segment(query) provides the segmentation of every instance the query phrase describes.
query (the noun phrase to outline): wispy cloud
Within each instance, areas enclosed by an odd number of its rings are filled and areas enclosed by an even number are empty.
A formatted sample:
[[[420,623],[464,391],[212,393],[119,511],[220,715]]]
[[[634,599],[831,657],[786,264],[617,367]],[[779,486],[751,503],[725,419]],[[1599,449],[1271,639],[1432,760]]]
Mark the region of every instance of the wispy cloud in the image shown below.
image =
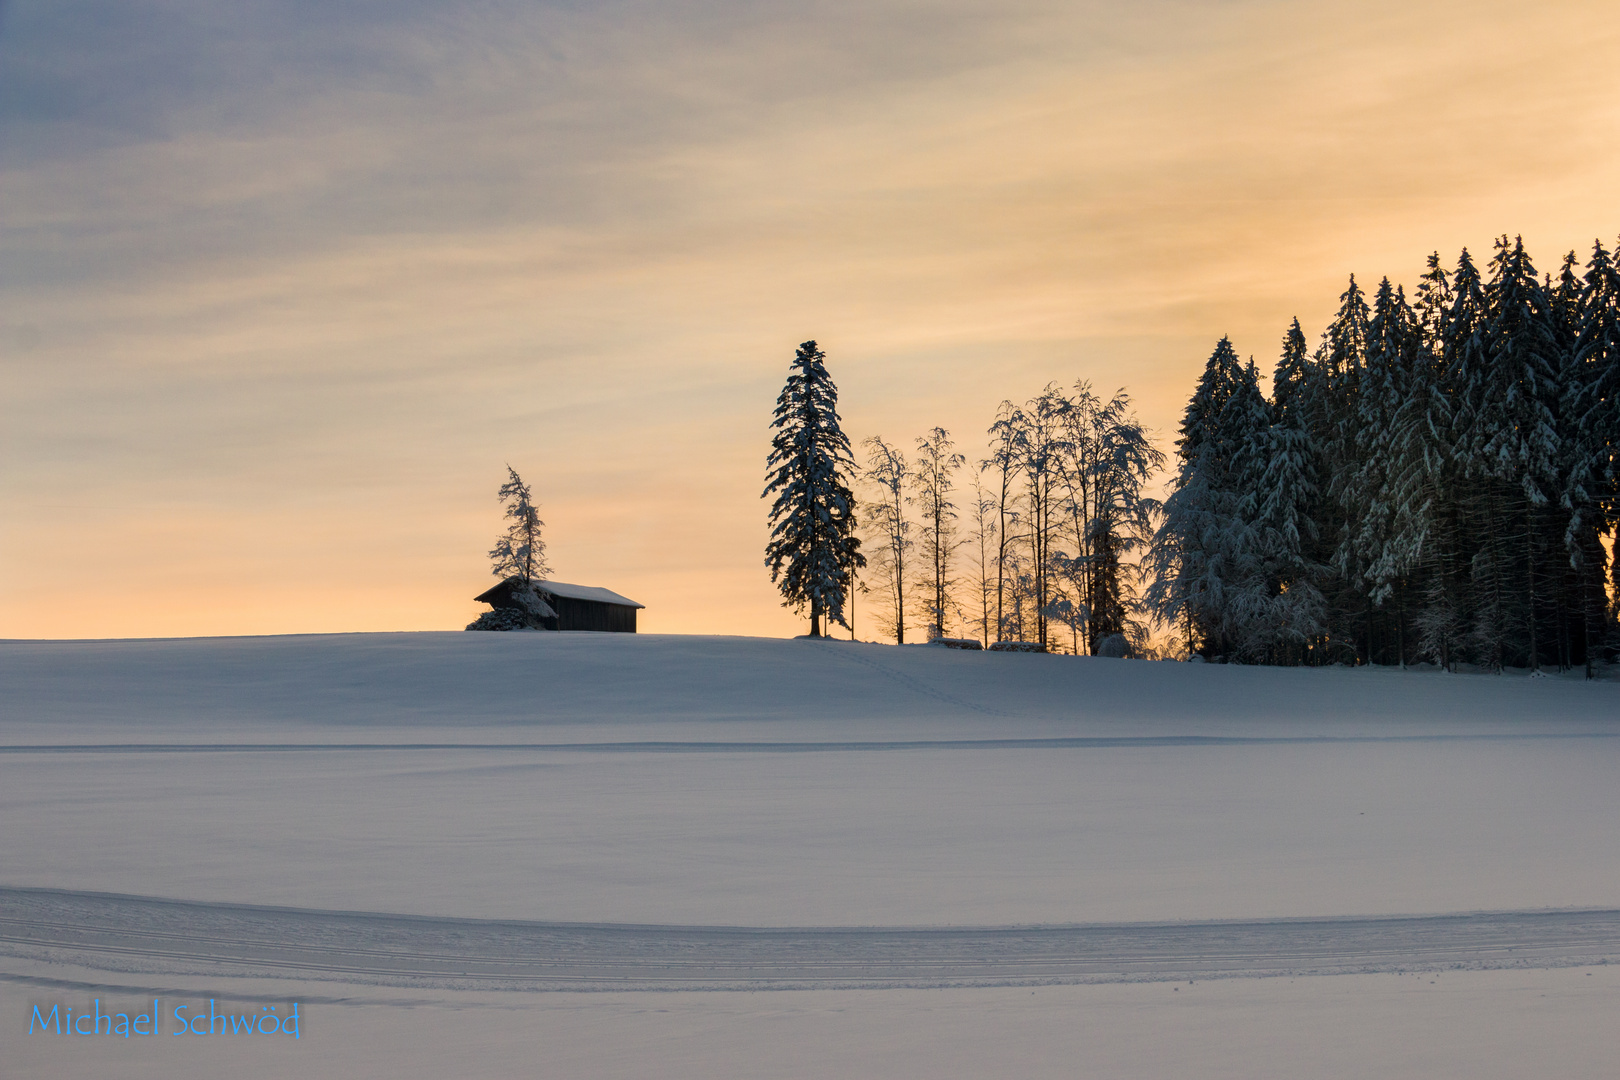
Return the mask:
[[[13,2],[0,11],[0,341],[5,372],[0,634],[121,633],[451,625],[473,606],[502,462],[512,460],[544,495],[559,573],[625,590],[649,604],[649,626],[786,630],[760,566],[763,424],[792,346],[813,335],[830,347],[851,430],[896,437],[942,422],[972,443],[999,399],[1082,377],[1133,387],[1151,424],[1167,429],[1211,341],[1226,332],[1266,364],[1290,315],[1319,328],[1349,272],[1412,278],[1425,255],[1520,230],[1543,259],[1615,230],[1620,108],[1603,75],[1620,39],[1613,5],[1197,3],[210,4]],[[90,506],[123,541],[117,564],[128,600],[60,614],[100,541],[80,517]],[[268,596],[220,614],[218,583],[248,574]]]

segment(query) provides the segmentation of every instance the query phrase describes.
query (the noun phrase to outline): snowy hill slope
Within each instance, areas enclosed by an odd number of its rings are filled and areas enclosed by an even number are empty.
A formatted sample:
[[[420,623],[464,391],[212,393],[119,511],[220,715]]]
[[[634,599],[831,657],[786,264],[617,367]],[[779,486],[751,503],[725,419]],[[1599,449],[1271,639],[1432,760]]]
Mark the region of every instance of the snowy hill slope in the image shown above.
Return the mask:
[[[435,633],[151,641],[0,643],[0,1012],[16,1021],[37,1000],[133,1009],[133,1002],[302,1001],[309,1032],[280,1057],[223,1040],[24,1039],[21,1075],[463,1075],[529,1076],[561,1054],[561,1075],[754,1075],[798,1076],[870,1025],[848,1060],[820,1075],[991,1076],[1039,1059],[1065,1077],[1108,1045],[1106,1075],[1182,1076],[1220,1036],[1258,1051],[1230,1076],[1321,1076],[1321,1046],[1346,1043],[1344,1077],[1369,1075],[1362,1049],[1407,1032],[1388,1055],[1418,1076],[1608,1075],[1620,910],[1620,684],[1373,670],[1288,670],[971,653],[831,642],[635,635]],[[786,994],[733,993],[721,987],[819,987]],[[1300,1040],[1292,1059],[1276,1059],[1280,1031]],[[1179,1022],[1180,1048],[1152,1059]]]
[[[205,900],[472,917],[729,925],[921,925],[1406,914],[1620,904],[1620,687],[1612,683],[1363,670],[1291,670],[1011,655],[798,640],[623,635],[433,633],[0,645],[0,884]]]
[[[367,728],[366,739],[428,726],[481,740],[524,738],[599,740],[669,737],[671,721],[683,723],[682,737],[819,739],[1042,736],[1423,734],[1456,731],[1516,733],[1620,729],[1620,684],[1377,669],[1279,669],[982,653],[824,641],[688,636],[446,632],[168,640],[0,643],[0,733],[9,741],[83,742],[175,739],[312,737],[309,728]]]

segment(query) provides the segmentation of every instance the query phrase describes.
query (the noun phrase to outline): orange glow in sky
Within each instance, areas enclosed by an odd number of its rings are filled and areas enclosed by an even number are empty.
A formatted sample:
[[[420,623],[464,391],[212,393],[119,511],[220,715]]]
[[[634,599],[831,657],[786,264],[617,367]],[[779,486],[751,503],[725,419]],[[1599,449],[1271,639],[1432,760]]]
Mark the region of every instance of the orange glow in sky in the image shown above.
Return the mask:
[[[903,443],[939,424],[974,458],[1001,399],[1027,400],[1049,382],[1128,388],[1167,452],[1187,393],[1221,334],[1269,371],[1290,317],[1318,335],[1352,271],[1370,289],[1384,274],[1411,287],[1433,249],[1451,266],[1464,244],[1483,258],[1499,233],[1521,234],[1543,270],[1620,232],[1620,95],[1613,92],[1620,14],[1614,2],[1180,3],[489,4],[455,15],[403,5],[363,17],[290,2],[279,17],[173,4],[140,49],[35,0],[0,11],[0,637],[111,637],[460,628],[480,610],[508,461],[536,491],[557,579],[611,588],[643,603],[642,631],[790,635],[805,624],[781,606],[764,567],[766,424],[796,344],[814,337],[827,352],[849,436]]]

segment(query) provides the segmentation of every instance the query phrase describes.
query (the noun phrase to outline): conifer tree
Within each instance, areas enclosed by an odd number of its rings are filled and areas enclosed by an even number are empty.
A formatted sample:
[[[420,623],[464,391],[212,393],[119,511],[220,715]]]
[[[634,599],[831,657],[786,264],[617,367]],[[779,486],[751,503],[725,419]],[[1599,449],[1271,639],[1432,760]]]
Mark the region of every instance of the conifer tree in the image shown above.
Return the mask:
[[[1400,446],[1397,418],[1410,396],[1412,373],[1420,346],[1419,325],[1400,288],[1392,286],[1387,276],[1378,288],[1369,325],[1354,427],[1354,468],[1340,493],[1349,525],[1342,541],[1337,565],[1372,605],[1368,612],[1369,658],[1374,648],[1373,627],[1385,623],[1394,632],[1382,634],[1385,654],[1392,635],[1395,662],[1404,665],[1406,659],[1404,585],[1410,566],[1399,533]],[[1387,619],[1374,619],[1373,610],[1394,606]]]
[[[1286,419],[1297,422],[1297,426],[1308,430],[1310,416],[1313,409],[1312,393],[1314,385],[1312,366],[1304,334],[1296,316],[1285,334],[1282,351],[1273,375],[1273,408],[1276,419],[1280,422]]]
[[[1311,630],[1305,643],[1290,641],[1280,646],[1282,652],[1317,664],[1327,659],[1330,623],[1324,592],[1336,544],[1337,506],[1329,504],[1324,448],[1330,436],[1331,390],[1325,367],[1311,357],[1297,317],[1286,331],[1281,354],[1273,377],[1274,451],[1284,455],[1266,489],[1268,527],[1280,530],[1277,554],[1279,589],[1286,585],[1296,609],[1287,625]]]
[[[508,480],[498,489],[498,496],[504,507],[503,515],[510,523],[505,534],[498,539],[489,554],[494,575],[503,579],[514,578],[519,585],[526,587],[538,580],[542,580],[551,572],[545,557],[545,544],[541,534],[545,523],[538,517],[538,508],[533,502],[531,489],[508,463]]]
[[[1301,662],[1326,632],[1326,612],[1318,581],[1326,569],[1317,553],[1321,488],[1319,458],[1311,432],[1312,401],[1319,391],[1317,373],[1307,354],[1304,334],[1295,318],[1286,334],[1273,380],[1271,423],[1254,431],[1241,471],[1246,476],[1239,514],[1254,523],[1266,595],[1248,635],[1251,653],[1274,662]]]
[[[1448,379],[1444,348],[1454,300],[1449,276],[1433,252],[1418,287],[1415,311],[1420,335],[1403,404],[1395,415],[1391,475],[1395,506],[1395,532],[1398,557],[1416,582],[1416,603],[1412,618],[1415,656],[1431,658],[1443,668],[1451,671],[1463,630],[1463,583],[1458,571],[1459,525],[1456,504],[1449,496],[1455,482],[1453,387]]]
[[[1549,556],[1549,587],[1553,600],[1552,645],[1559,671],[1569,670],[1586,634],[1582,575],[1589,557],[1583,543],[1587,516],[1582,507],[1579,477],[1586,453],[1574,409],[1568,408],[1573,388],[1580,376],[1577,349],[1581,323],[1581,295],[1583,290],[1578,257],[1572,249],[1563,259],[1556,282],[1549,276],[1545,285],[1555,340],[1554,388],[1548,396],[1557,435],[1558,456],[1555,465],[1554,490],[1549,492],[1547,549]]]
[[[1395,419],[1409,392],[1409,377],[1417,346],[1415,319],[1398,289],[1386,278],[1380,283],[1368,329],[1368,339],[1357,407],[1354,440],[1356,469],[1346,486],[1345,501],[1351,509],[1352,532],[1347,533],[1343,544],[1357,553],[1357,558],[1346,557],[1346,563],[1358,563],[1363,575],[1355,584],[1365,589],[1376,607],[1388,601],[1405,566],[1394,546],[1395,499],[1390,471],[1396,462]]]
[[[1613,537],[1620,512],[1620,270],[1600,242],[1596,242],[1583,279],[1576,316],[1578,327],[1562,410],[1572,426],[1575,447],[1566,496],[1572,516],[1566,541],[1577,578],[1581,620],[1580,635],[1588,678],[1595,675],[1594,663],[1616,630],[1615,613],[1605,601],[1605,563],[1612,569],[1616,597],[1620,597],[1620,559],[1610,560],[1601,538],[1606,533]]]
[[[1461,251],[1452,283],[1452,304],[1441,330],[1440,350],[1446,372],[1445,380],[1454,394],[1453,431],[1450,441],[1460,456],[1466,453],[1468,435],[1482,406],[1486,363],[1486,339],[1487,302],[1482,278],[1468,250]]]
[[[1220,503],[1228,508],[1224,521],[1215,522],[1217,565],[1221,568],[1223,601],[1216,612],[1222,654],[1250,662],[1269,658],[1284,640],[1278,584],[1274,572],[1276,538],[1266,526],[1264,508],[1267,473],[1275,463],[1271,438],[1274,414],[1259,385],[1259,373],[1251,359],[1242,369],[1241,376],[1220,414],[1220,426],[1233,451],[1228,481],[1229,489]]]
[[[1252,367],[1241,370],[1225,340],[1205,367],[1183,421],[1177,474],[1150,554],[1152,606],[1199,652],[1275,662],[1317,661],[1339,655],[1375,664],[1430,658],[1449,669],[1466,660],[1488,667],[1596,664],[1620,645],[1620,563],[1608,551],[1620,509],[1620,270],[1599,242],[1583,276],[1572,252],[1553,275],[1539,276],[1520,240],[1501,237],[1484,280],[1466,248],[1450,276],[1432,254],[1409,306],[1401,287],[1384,279],[1370,307],[1353,277],[1313,357],[1296,319],[1285,335],[1268,415]]]
[[[1422,340],[1432,347],[1440,340],[1453,300],[1450,275],[1441,264],[1437,250],[1428,257],[1425,270],[1415,291],[1414,311],[1418,321]]]
[[[1246,534],[1249,527],[1240,514],[1240,455],[1255,420],[1254,398],[1263,402],[1252,366],[1245,370],[1227,337],[1221,339],[1212,353],[1185,412],[1177,445],[1179,465],[1150,556],[1152,580],[1146,599],[1158,616],[1184,633],[1188,651],[1204,651],[1224,655],[1235,650],[1230,591],[1240,590],[1256,570],[1247,556],[1257,547]]]
[[[1498,549],[1490,554],[1493,572],[1518,579],[1519,587],[1504,596],[1498,634],[1510,635],[1509,619],[1523,630],[1524,660],[1534,670],[1542,664],[1540,629],[1549,554],[1545,549],[1545,514],[1557,485],[1558,433],[1553,408],[1557,398],[1557,342],[1548,296],[1520,240],[1509,244],[1505,235],[1499,242],[1487,294],[1489,318],[1485,329],[1487,349],[1484,388],[1468,447],[1470,459],[1480,475],[1494,482],[1505,511]],[[1493,667],[1503,663],[1501,646],[1491,643]]]
[[[1363,366],[1365,362],[1370,311],[1364,294],[1352,274],[1335,316],[1325,331],[1315,360],[1322,378],[1322,406],[1314,435],[1328,484],[1318,525],[1326,551],[1331,551],[1335,573],[1327,585],[1331,638],[1345,644],[1353,657],[1365,658],[1371,643],[1364,637],[1370,624],[1370,600],[1357,585],[1362,568],[1360,554],[1344,545],[1352,526],[1356,492],[1351,486],[1359,473],[1356,443]]]
[[[1500,664],[1500,635],[1496,629],[1504,623],[1504,586],[1500,573],[1500,496],[1474,466],[1471,445],[1476,420],[1483,407],[1487,362],[1486,326],[1488,305],[1483,280],[1467,248],[1462,249],[1452,280],[1452,304],[1442,329],[1439,349],[1450,403],[1450,419],[1447,503],[1456,523],[1455,570],[1458,576],[1456,621],[1467,628],[1460,650],[1466,657],[1489,664]]]
[[[763,498],[777,494],[768,516],[772,528],[764,559],[788,606],[800,611],[809,607],[810,637],[821,637],[823,620],[845,624],[844,609],[855,570],[866,565],[856,533],[855,501],[845,478],[854,468],[848,438],[842,433],[837,407],[837,389],[823,365],[825,355],[813,340],[800,344],[773,414],[773,437]]]

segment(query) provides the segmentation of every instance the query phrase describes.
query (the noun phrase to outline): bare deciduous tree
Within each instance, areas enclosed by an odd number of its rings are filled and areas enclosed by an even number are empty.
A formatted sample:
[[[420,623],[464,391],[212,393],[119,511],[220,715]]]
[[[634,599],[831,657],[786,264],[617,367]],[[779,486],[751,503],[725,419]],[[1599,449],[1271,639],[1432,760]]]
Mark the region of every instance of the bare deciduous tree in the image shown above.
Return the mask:
[[[920,582],[926,590],[921,607],[926,619],[929,641],[945,637],[950,609],[955,606],[952,596],[954,581],[952,576],[953,556],[960,543],[957,532],[957,509],[950,496],[954,486],[954,474],[965,462],[963,455],[952,452],[953,443],[946,429],[937,426],[916,441],[917,455],[911,475],[915,501],[920,506],[922,519],[921,540],[924,555],[928,562],[927,573]]]
[[[987,648],[991,639],[991,599],[995,592],[992,564],[994,560],[993,551],[998,543],[999,535],[996,513],[997,501],[983,486],[983,467],[973,471],[973,495],[972,499],[973,529],[969,538],[969,543],[976,556],[974,585],[977,593],[979,613],[979,632],[982,644]]]
[[[866,503],[862,510],[872,547],[869,575],[875,586],[883,592],[885,601],[876,617],[880,627],[896,638],[897,644],[904,644],[906,560],[912,546],[911,523],[906,519],[905,506],[909,500],[906,491],[909,468],[904,454],[874,435],[863,442],[868,454],[868,466],[861,478],[876,488],[877,497]]]

